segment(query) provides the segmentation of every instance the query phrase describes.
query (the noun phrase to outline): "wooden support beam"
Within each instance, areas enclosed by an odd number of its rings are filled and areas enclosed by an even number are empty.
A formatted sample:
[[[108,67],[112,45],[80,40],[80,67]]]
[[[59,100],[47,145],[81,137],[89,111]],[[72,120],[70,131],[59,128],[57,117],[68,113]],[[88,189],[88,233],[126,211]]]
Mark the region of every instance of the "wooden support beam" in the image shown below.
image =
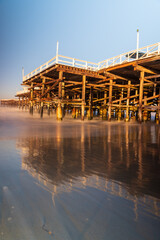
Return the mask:
[[[125,104],[113,104],[112,102],[112,107],[125,108],[130,107],[128,108],[133,108],[133,105],[128,105],[128,106]]]
[[[116,74],[111,73],[108,71],[104,71],[104,74],[112,79],[109,80],[113,80],[114,78],[114,80],[119,79],[123,80],[128,81],[129,79],[122,77]]]
[[[31,100],[33,100],[33,93],[34,89],[33,86],[33,82],[31,85],[30,96]]]
[[[150,100],[155,99],[159,97],[159,94],[157,95],[146,98],[145,100],[149,101]],[[144,99],[142,99],[142,103],[144,100]]]
[[[103,101],[107,99],[109,99],[109,97],[105,98],[97,99],[93,100],[93,102],[99,102]]]
[[[99,87],[103,88],[102,87],[110,86],[111,85],[118,88],[128,88],[128,85],[117,84],[117,83],[112,81],[112,84],[109,83],[99,84],[100,85],[92,83],[88,83],[87,86]],[[131,86],[130,87],[131,89]]]
[[[111,118],[111,112],[112,98],[112,86],[113,80],[110,80],[109,93],[109,101],[108,114],[108,119],[110,122]]]
[[[66,79],[65,83],[78,84],[82,85],[82,82],[73,81],[67,80]]]
[[[153,91],[153,96],[157,95],[156,94],[156,84],[154,84]]]
[[[111,84],[115,87],[124,88],[128,88],[128,85],[116,84],[118,83],[114,82]],[[110,83],[105,83],[102,85],[107,86],[108,85],[109,87]],[[100,84],[100,86],[101,86],[101,85]]]
[[[147,68],[136,64],[135,66],[134,64],[134,71],[146,72],[147,73],[152,74],[156,74],[156,72],[151,70]]]
[[[72,98],[74,99],[67,100],[67,102],[80,102],[81,104],[82,100],[83,99],[77,98],[79,99]]]
[[[96,82],[97,84],[110,81],[110,80],[114,80],[114,77],[110,77],[102,80],[100,80]]]
[[[104,107],[106,107],[107,101],[107,91],[105,89],[104,94]]]
[[[126,98],[117,99],[112,101],[112,103],[116,103],[121,101],[121,102],[128,99],[128,97],[124,97]],[[137,94],[130,96],[129,99],[138,97],[139,95],[140,94]]]
[[[65,113],[65,108],[63,100],[64,100],[65,96],[65,83],[66,82],[62,81],[62,117],[64,117]]]
[[[58,85],[59,85],[58,88],[58,96],[60,100],[62,97],[62,82],[60,81]]]
[[[57,81],[57,79],[52,80],[44,83],[46,84],[44,85],[48,85],[53,83]]]
[[[43,97],[44,96],[50,91],[56,87],[61,80],[62,79],[57,79],[57,80],[51,87],[46,90],[42,96]]]
[[[30,114],[33,114],[33,94],[34,88],[33,87],[33,83],[31,83],[30,97]]]
[[[145,78],[144,77],[144,82],[146,82],[151,84],[155,83],[151,81]]]
[[[89,100],[89,106],[91,106],[92,108],[93,100],[93,87],[90,87]]]
[[[83,75],[94,78],[101,79],[105,79],[107,78],[101,75],[97,72],[85,69],[78,68],[62,65],[58,65],[58,66],[57,70],[60,71],[64,71],[66,73],[74,74],[83,76]]]
[[[47,91],[48,91],[47,96],[48,100],[50,97],[50,91],[49,93],[50,86],[47,86]]]
[[[152,82],[153,83],[149,82],[151,83],[144,83],[143,87],[144,86],[145,87],[154,85],[156,83]]]
[[[78,83],[66,84],[65,87],[72,87],[73,85],[73,87],[77,85],[82,85],[82,83],[80,83],[76,82]],[[67,83],[66,81],[65,83]]]
[[[88,115],[88,120],[91,120],[93,117],[92,105],[93,103],[93,87],[90,87],[89,100],[89,107],[87,115]]]
[[[62,99],[66,98],[65,97],[65,82],[63,80],[62,85]]]
[[[126,117],[125,121],[127,121],[128,123],[129,119],[129,107],[130,93],[130,87],[131,81],[128,81],[128,85],[127,96],[127,104],[126,113]]]
[[[59,79],[62,81],[59,81],[58,94],[59,99],[63,98],[62,97],[62,83],[63,77],[63,73],[61,70],[59,73]]]
[[[63,119],[62,104],[61,100],[62,98],[62,87],[63,75],[63,71],[59,71],[59,80],[60,78],[58,89],[58,99],[57,112],[56,110],[57,116],[57,120],[62,120]]]
[[[139,114],[138,113],[139,117],[139,122],[142,122],[142,105],[143,95],[143,91],[144,77],[144,71],[140,72],[140,81],[139,96],[139,108],[138,112]]]
[[[157,75],[147,76],[146,75],[145,79],[149,79],[158,78],[160,77],[160,74],[155,74]]]
[[[44,94],[45,88],[45,80],[46,82],[45,78],[42,78],[42,96]]]
[[[56,79],[43,75],[45,74],[40,74],[41,79],[42,78],[45,78],[47,80],[56,81]]]
[[[144,101],[144,105],[147,105],[147,96],[145,94],[143,101]]]
[[[82,99],[81,114],[81,119],[84,120],[84,116],[85,106],[85,98],[86,84],[86,77],[84,74],[82,77]]]
[[[160,88],[159,86],[159,91],[158,104],[158,120],[160,124]]]

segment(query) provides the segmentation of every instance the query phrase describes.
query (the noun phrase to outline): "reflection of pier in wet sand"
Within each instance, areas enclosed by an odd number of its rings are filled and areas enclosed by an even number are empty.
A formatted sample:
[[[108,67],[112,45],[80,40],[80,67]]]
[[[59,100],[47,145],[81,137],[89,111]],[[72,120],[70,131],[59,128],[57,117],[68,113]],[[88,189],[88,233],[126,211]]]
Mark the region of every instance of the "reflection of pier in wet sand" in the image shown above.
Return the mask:
[[[65,192],[70,193],[79,189],[86,189],[90,188],[102,191],[114,197],[129,201],[133,212],[133,219],[138,221],[139,213],[143,210],[155,216],[160,217],[159,187],[156,182],[155,173],[150,173],[151,169],[158,169],[160,157],[160,150],[154,147],[154,143],[160,144],[160,130],[158,126],[154,125],[149,127],[146,125],[141,126],[135,125],[109,125],[105,126],[104,134],[100,134],[92,135],[92,126],[81,125],[80,133],[74,131],[74,138],[72,134],[68,137],[63,136],[62,126],[57,124],[55,136],[52,138],[46,136],[45,138],[33,137],[21,139],[17,142],[17,147],[22,151],[22,168],[28,171],[33,177],[37,179],[42,186],[51,193],[55,205],[55,197]],[[147,145],[150,141],[150,146]]]

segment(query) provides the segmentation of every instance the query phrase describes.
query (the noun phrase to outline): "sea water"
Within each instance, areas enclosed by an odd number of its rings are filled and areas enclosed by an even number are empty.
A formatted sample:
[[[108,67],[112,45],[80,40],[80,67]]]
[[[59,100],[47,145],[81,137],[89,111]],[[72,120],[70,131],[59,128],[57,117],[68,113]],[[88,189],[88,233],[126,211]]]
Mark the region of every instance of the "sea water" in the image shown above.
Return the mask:
[[[153,123],[139,123],[110,122],[98,120],[87,121],[73,120],[70,115],[66,115],[63,121],[57,123],[55,114],[44,115],[44,119],[40,119],[35,113],[32,117],[27,111],[13,108],[6,108],[0,107],[0,239],[5,240],[42,240],[46,239],[67,240],[152,240],[160,240],[160,126]]]

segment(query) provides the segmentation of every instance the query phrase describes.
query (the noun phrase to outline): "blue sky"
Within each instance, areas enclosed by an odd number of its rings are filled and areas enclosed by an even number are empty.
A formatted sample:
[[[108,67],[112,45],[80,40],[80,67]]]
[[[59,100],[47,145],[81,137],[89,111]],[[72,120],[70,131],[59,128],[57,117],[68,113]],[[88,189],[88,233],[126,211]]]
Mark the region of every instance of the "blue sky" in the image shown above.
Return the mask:
[[[0,0],[0,98],[12,98],[21,87],[22,77],[22,66],[24,67],[25,75],[55,56],[56,52],[56,42],[59,41],[59,53],[63,55],[89,61],[98,62],[113,56],[132,50],[136,48],[136,29],[140,28],[140,47],[152,44],[160,41],[160,33],[159,29],[160,19],[160,0],[94,0],[11,0]]]

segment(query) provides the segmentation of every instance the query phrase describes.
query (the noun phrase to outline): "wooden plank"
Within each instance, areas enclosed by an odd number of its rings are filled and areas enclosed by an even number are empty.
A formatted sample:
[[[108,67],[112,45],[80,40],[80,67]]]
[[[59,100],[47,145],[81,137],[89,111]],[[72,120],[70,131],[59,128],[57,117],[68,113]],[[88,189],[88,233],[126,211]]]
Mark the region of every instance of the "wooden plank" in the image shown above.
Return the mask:
[[[156,72],[149,69],[145,67],[135,64],[134,67],[134,71],[137,71],[144,72],[152,74],[156,74]]]

